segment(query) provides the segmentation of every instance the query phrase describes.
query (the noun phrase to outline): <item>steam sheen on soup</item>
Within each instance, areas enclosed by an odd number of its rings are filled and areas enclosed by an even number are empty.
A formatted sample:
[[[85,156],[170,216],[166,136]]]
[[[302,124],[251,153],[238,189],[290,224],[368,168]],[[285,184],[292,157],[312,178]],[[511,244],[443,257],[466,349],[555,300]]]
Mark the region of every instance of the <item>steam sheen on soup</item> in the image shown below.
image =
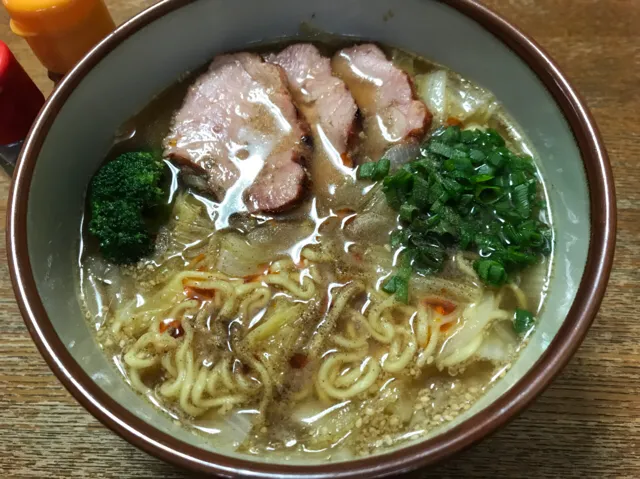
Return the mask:
[[[297,43],[216,57],[211,65],[172,86],[118,130],[111,153],[89,189],[80,260],[80,297],[101,346],[133,389],[204,438],[245,453],[339,459],[368,454],[432,433],[471,407],[510,367],[530,335],[542,307],[551,266],[553,237],[544,184],[522,133],[489,92],[441,66],[399,50],[372,45]],[[156,176],[143,169],[140,151],[162,165]],[[157,189],[147,199],[137,181]]]

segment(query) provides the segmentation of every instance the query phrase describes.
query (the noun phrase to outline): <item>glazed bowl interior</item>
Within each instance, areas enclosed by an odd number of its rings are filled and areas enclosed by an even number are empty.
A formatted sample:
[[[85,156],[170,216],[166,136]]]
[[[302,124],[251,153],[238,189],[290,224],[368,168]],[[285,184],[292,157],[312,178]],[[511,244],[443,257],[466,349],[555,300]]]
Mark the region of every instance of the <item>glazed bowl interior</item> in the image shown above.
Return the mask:
[[[218,53],[246,48],[253,43],[300,35],[300,25],[305,22],[320,30],[376,41],[420,54],[452,69],[492,91],[521,126],[536,151],[542,171],[546,177],[556,232],[554,263],[546,304],[532,340],[507,374],[475,406],[445,427],[452,428],[484,409],[511,388],[536,363],[557,334],[575,298],[585,268],[590,235],[590,196],[581,153],[560,107],[530,67],[516,53],[473,20],[443,2],[419,0],[326,0],[321,2],[242,0],[199,0],[183,4],[128,36],[83,76],[72,91],[64,87],[54,95],[69,95],[54,119],[40,149],[30,183],[27,208],[27,248],[37,290],[52,326],[78,366],[108,395],[146,423],[182,441],[206,450],[217,448],[179,425],[132,391],[99,348],[77,300],[79,229],[87,185],[112,143],[117,127],[183,74],[204,64]]]

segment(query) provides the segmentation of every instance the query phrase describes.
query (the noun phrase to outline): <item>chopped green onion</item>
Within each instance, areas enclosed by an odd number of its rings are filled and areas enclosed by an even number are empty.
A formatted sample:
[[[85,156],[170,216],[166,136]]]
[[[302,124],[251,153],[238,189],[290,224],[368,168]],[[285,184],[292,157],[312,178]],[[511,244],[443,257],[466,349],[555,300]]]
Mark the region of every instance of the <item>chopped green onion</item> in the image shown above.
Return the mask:
[[[461,155],[453,159],[454,167],[456,169],[464,172],[468,172],[473,170],[473,166],[471,161],[469,157]]]
[[[528,218],[531,212],[531,208],[528,196],[528,187],[524,184],[520,184],[513,189],[512,195],[512,199],[514,207],[517,213],[523,218]]]
[[[389,294],[393,294],[396,292],[397,288],[397,283],[398,279],[397,275],[392,275],[394,276],[391,276],[383,283],[382,288],[383,291]]]
[[[358,179],[370,179],[374,181],[379,181],[385,178],[389,174],[390,166],[391,165],[390,160],[384,158],[379,161],[375,162],[371,162],[365,163],[359,166],[358,171]]]
[[[453,126],[445,129],[440,138],[444,143],[451,144],[459,142],[461,137],[461,129],[457,126]]]
[[[374,173],[376,169],[376,166],[374,162],[362,163],[358,168],[357,175],[359,179],[372,179]]]
[[[494,186],[483,185],[477,187],[475,191],[475,198],[483,204],[487,205],[496,202],[500,197],[501,192],[501,188]]]
[[[499,147],[503,147],[505,145],[505,141],[504,140],[496,130],[489,128],[485,133],[488,140],[490,142],[494,145]]]
[[[484,163],[480,165],[475,169],[475,174],[478,175],[487,175],[492,177],[492,179],[495,175],[495,169],[489,165],[485,163]]]
[[[385,177],[383,183],[383,190],[385,193],[388,203],[395,209],[399,209],[406,200],[408,194],[412,187],[413,181],[413,174],[405,170],[400,170],[392,176]]]
[[[416,206],[408,203],[404,203],[400,208],[399,212],[401,221],[410,222],[417,216],[419,212],[419,208]]]
[[[436,142],[435,141],[429,144],[429,150],[433,153],[438,154],[447,158],[453,158],[456,152],[455,149],[449,146],[444,143]]]
[[[494,129],[461,131],[458,126],[440,129],[421,146],[419,157],[390,175],[390,161],[383,159],[377,162],[362,164],[358,170],[358,178],[380,181],[388,204],[397,211],[403,226],[389,235],[392,248],[405,248],[401,255],[401,265],[395,273],[386,280],[382,288],[402,301],[407,301],[409,280],[413,271],[426,275],[441,271],[449,254],[457,250],[466,250],[478,253],[482,257],[474,262],[474,267],[483,283],[496,287],[506,283],[512,275],[538,261],[541,255],[550,255],[553,238],[551,229],[539,219],[539,211],[546,206],[539,196],[539,183],[536,169],[532,158],[518,155],[507,148],[505,140]]]
[[[403,278],[399,273],[390,277],[382,286],[383,291],[389,294],[394,294],[397,300],[404,303],[408,303],[408,288],[409,282],[408,278]]]
[[[494,177],[493,175],[487,174],[481,174],[479,175],[475,175],[471,177],[470,176],[470,181],[475,184],[480,183],[484,183],[489,181],[493,179]]]
[[[473,162],[480,162],[484,161],[486,157],[485,153],[480,150],[476,149],[472,149],[469,153],[469,156]]]
[[[396,230],[391,233],[390,237],[390,241],[391,247],[395,249],[403,244],[408,240],[407,236],[408,230],[403,229],[401,230]]]
[[[395,297],[397,301],[404,303],[408,303],[409,289],[409,281],[402,279],[398,279],[396,285]]]
[[[429,199],[429,194],[430,190],[428,181],[421,177],[415,174],[412,189],[412,202],[418,207],[422,209],[428,208],[430,204]]]
[[[530,331],[534,327],[535,323],[535,319],[532,313],[526,310],[520,309],[516,309],[514,314],[513,325],[515,332],[519,335],[524,335]]]
[[[489,259],[481,259],[474,262],[474,267],[480,278],[485,282],[493,286],[501,286],[508,280],[504,266],[500,262]]]
[[[377,165],[374,174],[372,178],[375,181],[379,181],[383,179],[389,174],[391,164],[390,160],[384,158],[377,162]]]
[[[498,169],[502,167],[505,163],[505,159],[503,155],[496,151],[489,153],[488,159],[489,163],[493,166]]]
[[[460,139],[463,143],[472,144],[470,143],[475,143],[478,139],[482,133],[478,130],[465,130],[461,132]]]

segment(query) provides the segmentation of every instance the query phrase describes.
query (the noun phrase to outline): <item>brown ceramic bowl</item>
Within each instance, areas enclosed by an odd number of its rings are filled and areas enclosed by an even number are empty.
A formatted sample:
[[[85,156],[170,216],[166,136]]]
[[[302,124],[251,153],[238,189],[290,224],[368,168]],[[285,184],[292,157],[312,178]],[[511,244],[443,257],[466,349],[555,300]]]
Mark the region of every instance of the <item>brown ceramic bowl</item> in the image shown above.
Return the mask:
[[[615,200],[612,176],[605,149],[589,112],[555,64],[541,48],[502,18],[470,0],[325,0],[320,3],[296,0],[164,0],[118,28],[83,59],[49,98],[25,143],[16,170],[10,198],[7,240],[12,279],[24,320],[43,357],[67,389],[100,421],[140,448],[164,460],[198,471],[229,476],[248,474],[264,477],[362,478],[389,475],[427,466],[475,443],[515,416],[551,382],[581,343],[600,305],[612,264],[615,238]],[[302,21],[324,31],[378,41],[419,53],[447,66],[493,91],[523,128],[536,150],[547,181],[557,236],[555,267],[545,308],[531,341],[504,379],[500,380],[472,409],[430,437],[372,457],[339,463],[268,463],[236,454],[223,454],[173,422],[132,392],[100,351],[79,308],[76,292],[79,227],[87,185],[110,145],[117,127],[186,71],[203,64],[218,52],[243,49],[250,43],[297,35]]]

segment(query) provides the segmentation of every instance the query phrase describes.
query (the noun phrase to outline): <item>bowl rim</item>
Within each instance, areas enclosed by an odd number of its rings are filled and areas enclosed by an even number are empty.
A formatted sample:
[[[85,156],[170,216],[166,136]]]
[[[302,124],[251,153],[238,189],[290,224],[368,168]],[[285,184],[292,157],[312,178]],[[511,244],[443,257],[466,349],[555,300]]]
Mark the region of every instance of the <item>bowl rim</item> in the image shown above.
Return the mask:
[[[11,187],[8,206],[6,237],[11,278],[18,305],[28,330],[45,361],[68,391],[92,414],[105,425],[137,447],[163,460],[191,470],[231,477],[246,475],[267,478],[361,478],[378,477],[410,471],[439,461],[476,443],[512,419],[543,391],[568,362],[581,343],[596,315],[605,292],[613,261],[616,231],[615,191],[610,164],[603,142],[589,110],[548,54],[536,43],[496,13],[472,0],[436,0],[453,8],[473,20],[516,53],[542,82],[555,100],[571,129],[582,156],[590,195],[590,242],[585,270],[573,303],[559,331],[537,362],[507,391],[488,406],[460,424],[430,439],[387,453],[350,461],[306,466],[256,462],[208,451],[186,443],[157,429],[128,411],[94,383],[73,358],[55,332],[37,290],[28,252],[27,239],[28,198],[35,165],[46,136],[58,113],[76,86],[114,48],[148,24],[196,0],[162,0],[124,23],[97,45],[61,82],[45,104],[24,143]]]

